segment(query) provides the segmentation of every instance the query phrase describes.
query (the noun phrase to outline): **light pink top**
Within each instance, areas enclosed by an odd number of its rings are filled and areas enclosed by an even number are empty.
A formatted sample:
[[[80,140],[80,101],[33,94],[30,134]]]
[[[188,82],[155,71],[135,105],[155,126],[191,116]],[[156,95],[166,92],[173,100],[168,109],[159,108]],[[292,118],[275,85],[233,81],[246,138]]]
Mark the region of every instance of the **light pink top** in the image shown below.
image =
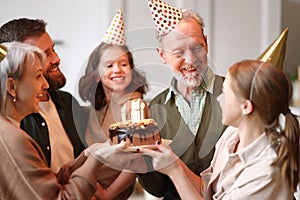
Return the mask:
[[[239,140],[237,129],[232,127],[228,127],[216,145],[216,151],[210,167],[201,173],[201,176],[206,186],[205,193],[205,199],[223,200],[232,199],[240,199],[263,200],[261,199],[284,200],[289,198],[287,182],[281,177],[279,168],[270,165],[276,158],[277,154],[272,148],[268,139],[265,133],[263,134],[244,149],[234,154],[233,150]]]

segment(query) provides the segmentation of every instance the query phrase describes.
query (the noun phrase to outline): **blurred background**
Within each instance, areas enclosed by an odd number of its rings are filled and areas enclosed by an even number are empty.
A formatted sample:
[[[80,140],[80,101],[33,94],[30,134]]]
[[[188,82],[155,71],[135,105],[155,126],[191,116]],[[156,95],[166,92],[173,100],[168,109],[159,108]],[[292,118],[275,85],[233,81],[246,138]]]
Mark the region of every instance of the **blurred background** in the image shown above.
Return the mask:
[[[0,25],[11,19],[23,17],[44,19],[48,23],[47,30],[56,43],[56,50],[61,58],[61,68],[67,78],[67,84],[63,89],[71,93],[83,103],[78,96],[78,81],[85,68],[85,63],[92,50],[98,45],[118,8],[122,8],[125,21],[127,43],[133,52],[135,63],[139,69],[145,72],[150,83],[150,91],[146,97],[147,102],[159,92],[169,85],[171,74],[168,68],[162,64],[155,50],[156,44],[154,25],[146,0],[89,0],[84,2],[79,0],[53,0],[49,1],[31,0],[22,1],[16,0],[0,0],[1,8]],[[210,66],[217,74],[225,75],[229,66],[242,59],[256,59],[280,34],[285,28],[289,28],[284,71],[293,79],[297,79],[297,69],[300,64],[300,25],[297,21],[300,17],[300,0],[213,0],[165,0],[177,8],[188,7],[200,14],[205,21],[205,33],[208,37],[209,48]]]

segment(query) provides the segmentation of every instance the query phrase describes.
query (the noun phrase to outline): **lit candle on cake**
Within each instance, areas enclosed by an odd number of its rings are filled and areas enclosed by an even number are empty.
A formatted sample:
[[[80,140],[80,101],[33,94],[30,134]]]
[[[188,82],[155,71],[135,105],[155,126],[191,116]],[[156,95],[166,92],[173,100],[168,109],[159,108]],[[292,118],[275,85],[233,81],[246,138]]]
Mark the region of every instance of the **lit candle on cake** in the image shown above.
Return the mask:
[[[140,121],[139,116],[139,102],[133,101],[132,100],[131,107],[131,120],[134,124],[135,123]]]
[[[137,108],[136,106],[137,118],[138,122],[142,121],[141,120],[140,108],[140,104],[141,100],[139,99],[137,99],[136,104]]]
[[[121,111],[121,116],[122,122],[126,122],[126,103],[122,106]]]
[[[144,113],[145,103],[144,102],[141,102],[140,106],[141,104],[141,110],[140,108],[141,112],[141,120],[143,120],[145,118]]]

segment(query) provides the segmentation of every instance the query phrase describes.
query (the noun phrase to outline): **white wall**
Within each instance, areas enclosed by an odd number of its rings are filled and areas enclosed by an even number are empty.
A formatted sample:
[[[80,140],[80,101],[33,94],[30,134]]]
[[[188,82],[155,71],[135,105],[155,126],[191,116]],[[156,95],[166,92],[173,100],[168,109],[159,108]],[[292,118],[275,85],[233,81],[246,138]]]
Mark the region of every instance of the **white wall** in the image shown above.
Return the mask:
[[[216,61],[216,69],[219,69],[221,74],[225,73],[230,65],[239,60],[248,58],[249,59],[255,59],[280,35],[281,29],[281,0],[238,0],[240,1],[232,0],[228,0],[224,1],[220,0],[215,0],[212,11],[213,12],[212,43],[211,49],[212,51],[211,57]]]
[[[286,53],[285,66],[285,70],[290,76],[294,76],[294,79],[297,74],[298,66],[300,67],[300,58],[299,54],[300,50],[300,25],[299,21],[300,17],[300,0],[283,0],[283,5],[282,10],[283,16],[282,21],[282,25],[283,27],[287,27],[289,28],[289,32],[287,46]]]
[[[0,22],[1,25],[9,20],[22,17],[34,18],[39,18],[43,19],[48,23],[47,28],[48,31],[57,44],[55,48],[61,58],[61,69],[67,77],[67,85],[62,89],[69,91],[77,96],[77,88],[78,74],[82,69],[83,64],[87,58],[88,55],[99,42],[103,35],[108,25],[108,18],[114,14],[108,12],[109,4],[110,0],[90,0],[86,1],[76,0],[53,0],[49,1],[31,0],[22,1],[18,0],[0,0],[1,9]]]
[[[278,37],[281,32],[281,0],[225,0],[175,0],[177,1],[166,0],[165,2],[170,3],[177,7],[188,7],[200,14],[206,25],[205,32],[208,36],[210,64],[216,74],[225,75],[228,69],[233,63],[243,59],[255,59]],[[159,91],[168,86],[171,75],[168,67],[162,64],[155,51],[155,48],[157,44],[155,39],[154,24],[146,1],[128,0],[123,0],[124,11],[128,42],[129,46],[133,51],[136,63],[142,70],[147,72],[148,78],[151,88],[149,99]]]
[[[61,58],[61,68],[67,78],[67,84],[63,89],[72,93],[78,98],[77,84],[80,74],[84,69],[84,64],[90,52],[97,46],[118,8],[123,8],[125,21],[125,26],[128,44],[133,53],[137,67],[145,72],[149,81],[151,92],[145,97],[149,100],[160,91],[169,85],[171,74],[168,67],[162,64],[155,50],[156,44],[152,18],[146,0],[90,0],[86,1],[74,0],[53,0],[49,1],[31,0],[22,1],[16,0],[12,0],[8,1],[0,0],[1,9],[0,24],[2,24],[10,19],[22,17],[41,18],[48,22],[48,31],[54,40],[58,42],[56,48]],[[178,7],[189,7],[200,14],[206,23],[205,32],[208,36],[209,47],[210,65],[216,73],[224,75],[230,65],[241,59],[248,58],[256,59],[276,38],[281,33],[281,0],[208,0],[166,0],[166,2]]]

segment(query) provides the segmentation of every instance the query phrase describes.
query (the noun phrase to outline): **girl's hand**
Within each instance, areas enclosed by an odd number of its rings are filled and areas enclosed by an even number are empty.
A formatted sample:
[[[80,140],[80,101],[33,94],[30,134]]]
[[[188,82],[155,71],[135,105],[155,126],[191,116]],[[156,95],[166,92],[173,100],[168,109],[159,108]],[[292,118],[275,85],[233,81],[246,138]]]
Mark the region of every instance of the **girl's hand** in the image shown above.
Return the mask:
[[[178,168],[180,167],[180,160],[173,152],[169,147],[160,144],[156,144],[157,150],[153,150],[145,148],[141,148],[140,151],[141,152],[150,156],[153,158],[152,163],[153,163],[153,167],[155,170],[167,175],[169,175]]]

